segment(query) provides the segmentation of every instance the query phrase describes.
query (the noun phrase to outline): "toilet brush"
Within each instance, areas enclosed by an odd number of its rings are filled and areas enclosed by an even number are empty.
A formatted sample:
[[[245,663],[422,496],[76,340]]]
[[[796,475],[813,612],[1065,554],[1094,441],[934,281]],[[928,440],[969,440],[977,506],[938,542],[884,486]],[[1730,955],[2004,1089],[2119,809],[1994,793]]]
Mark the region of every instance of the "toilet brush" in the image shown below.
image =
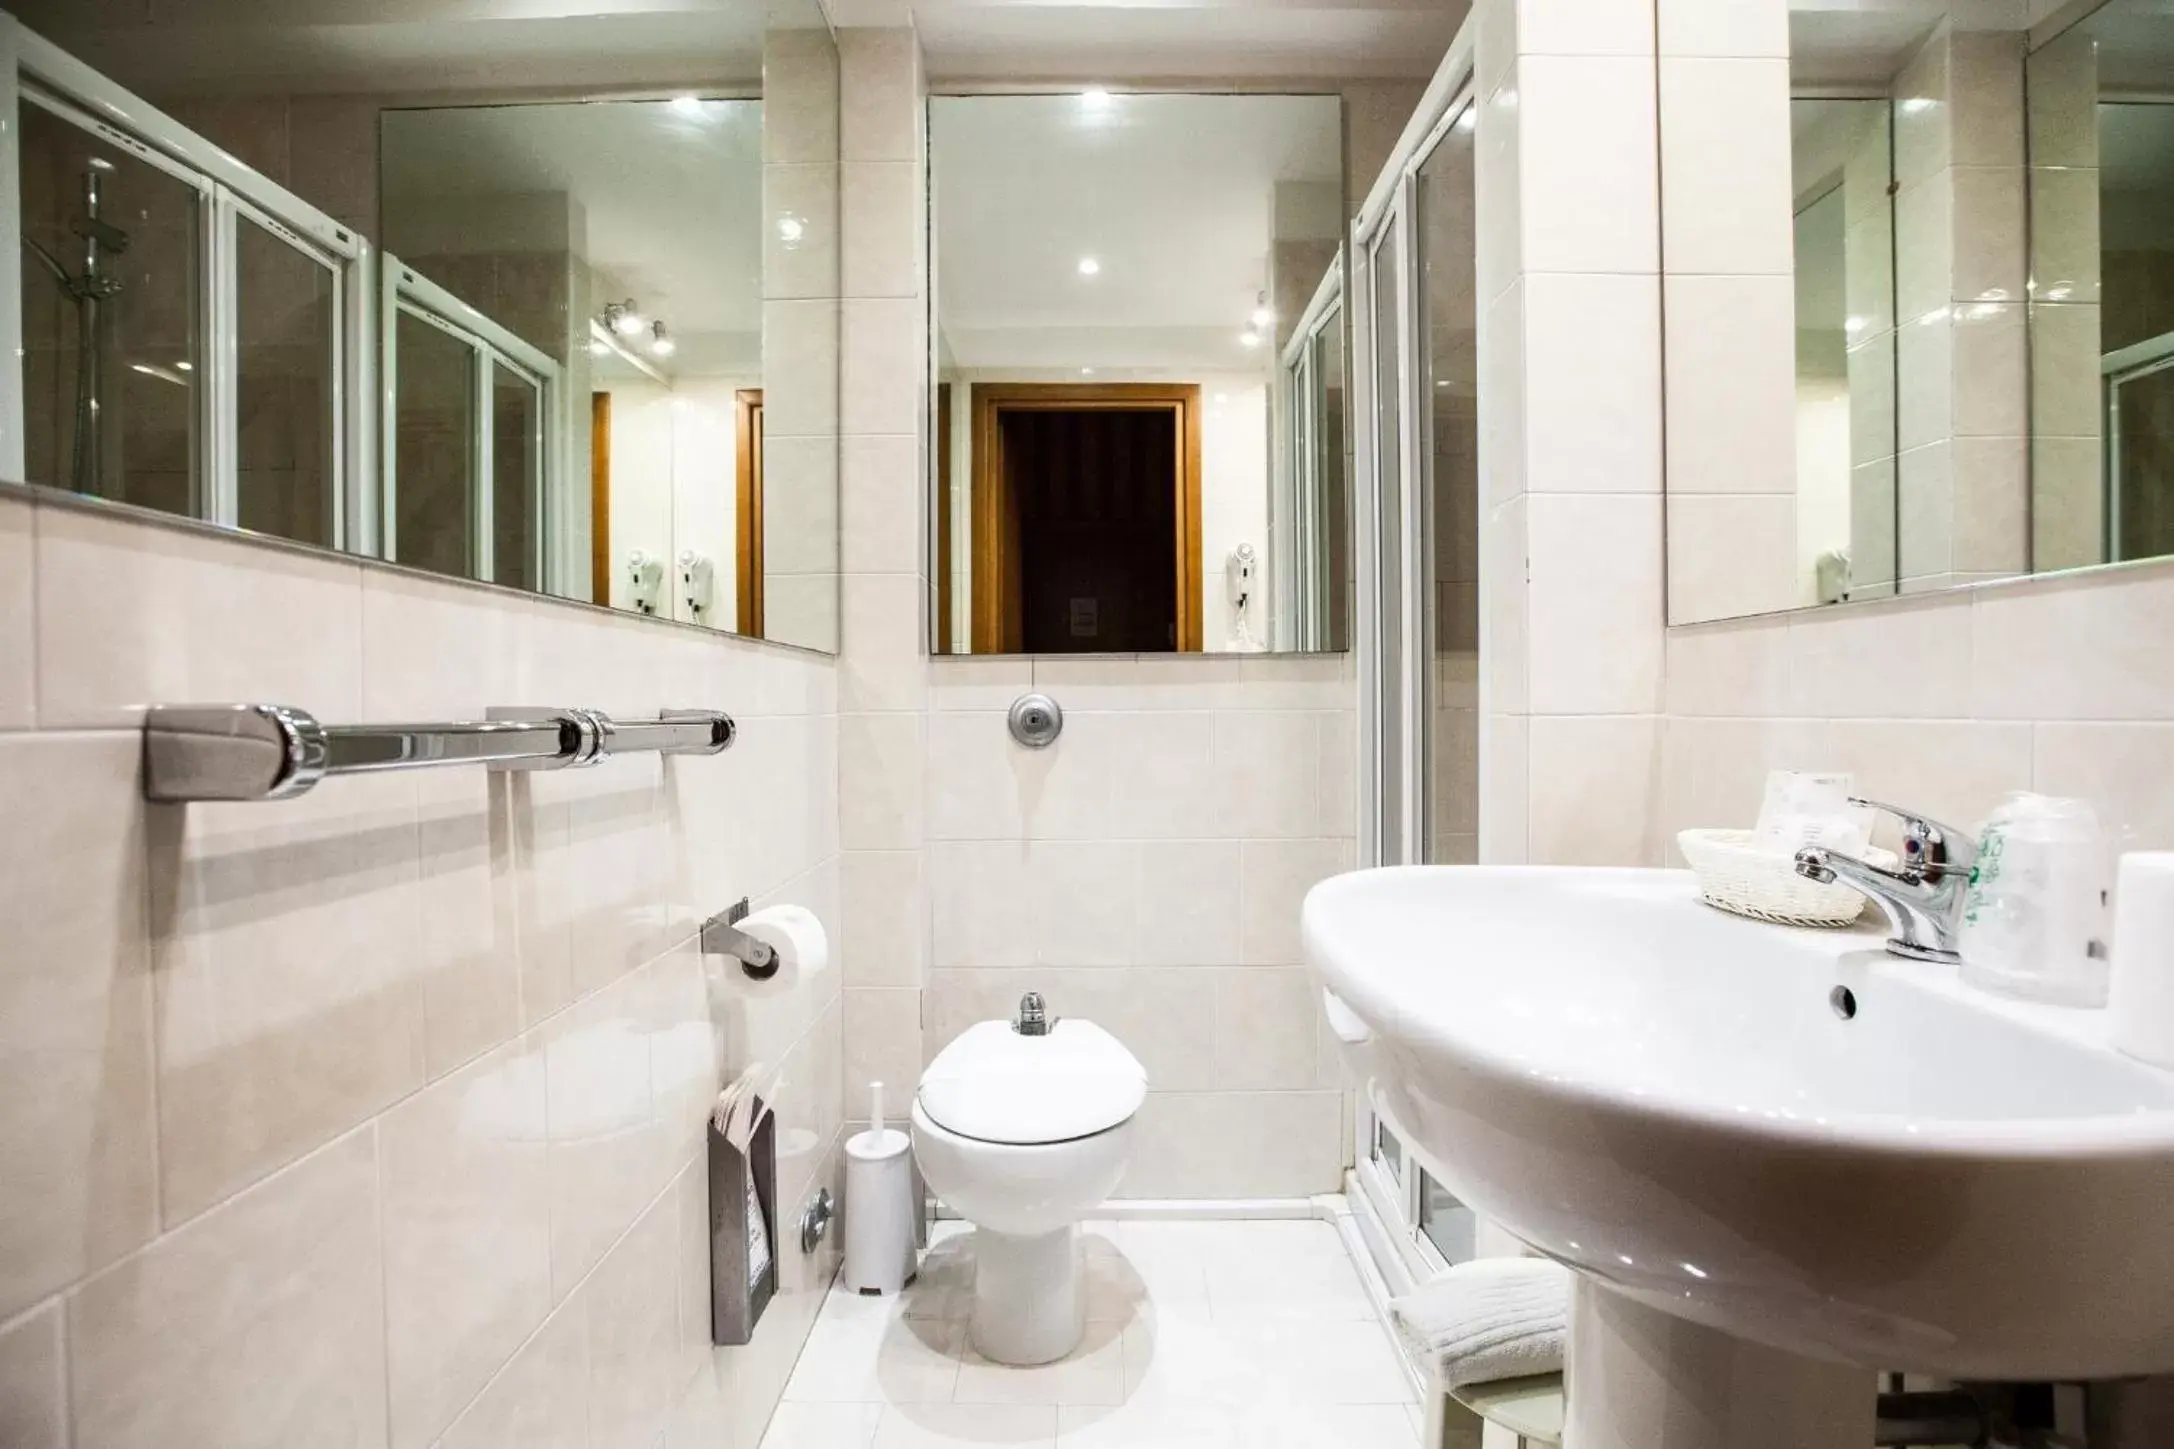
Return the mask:
[[[847,1287],[864,1295],[897,1293],[914,1276],[917,1205],[914,1190],[910,1136],[905,1132],[887,1127],[881,1081],[871,1083],[869,1130],[851,1137],[846,1143],[845,1258],[842,1275]]]

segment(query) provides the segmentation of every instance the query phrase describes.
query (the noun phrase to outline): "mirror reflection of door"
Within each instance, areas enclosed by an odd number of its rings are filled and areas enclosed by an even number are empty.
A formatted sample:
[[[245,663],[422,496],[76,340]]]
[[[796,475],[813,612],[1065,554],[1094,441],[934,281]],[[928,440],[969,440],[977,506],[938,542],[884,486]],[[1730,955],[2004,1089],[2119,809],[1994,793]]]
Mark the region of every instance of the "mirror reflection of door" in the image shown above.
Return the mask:
[[[735,396],[737,587],[738,632],[749,637],[764,637],[763,605],[764,539],[763,478],[763,390],[759,389],[737,389]]]
[[[1200,387],[1182,383],[974,385],[973,640],[975,652],[1045,653],[1198,651],[1202,649],[1200,564]]]

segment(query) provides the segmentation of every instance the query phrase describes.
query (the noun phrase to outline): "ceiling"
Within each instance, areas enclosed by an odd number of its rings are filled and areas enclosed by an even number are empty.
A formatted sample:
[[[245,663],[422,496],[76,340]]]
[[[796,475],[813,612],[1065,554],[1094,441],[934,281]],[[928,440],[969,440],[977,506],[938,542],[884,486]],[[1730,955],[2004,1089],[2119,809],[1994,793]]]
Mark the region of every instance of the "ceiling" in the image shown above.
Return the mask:
[[[584,213],[588,261],[668,327],[678,343],[674,370],[702,372],[711,357],[740,356],[761,327],[761,104],[755,101],[689,100],[388,110],[381,123],[380,191],[387,237],[397,244],[404,216],[474,215],[495,197],[534,197],[564,193]]]
[[[1128,95],[1086,92],[1035,96],[937,97],[930,108],[940,331],[950,361],[961,367],[1179,367],[1258,370],[1265,350],[1240,343],[1268,278],[1277,184],[1337,185],[1341,175],[1340,105],[1334,96]],[[1081,258],[1093,258],[1097,274],[1082,276]]]
[[[1132,0],[1086,4],[1043,3],[1039,0],[14,0],[8,7],[24,22],[133,88],[170,96],[242,87],[290,93],[364,91],[425,94],[477,88],[553,91],[757,84],[764,27],[838,25],[915,25],[921,33],[930,75],[939,84],[963,81],[1052,82],[1408,77],[1431,75],[1469,8],[1469,0]]]

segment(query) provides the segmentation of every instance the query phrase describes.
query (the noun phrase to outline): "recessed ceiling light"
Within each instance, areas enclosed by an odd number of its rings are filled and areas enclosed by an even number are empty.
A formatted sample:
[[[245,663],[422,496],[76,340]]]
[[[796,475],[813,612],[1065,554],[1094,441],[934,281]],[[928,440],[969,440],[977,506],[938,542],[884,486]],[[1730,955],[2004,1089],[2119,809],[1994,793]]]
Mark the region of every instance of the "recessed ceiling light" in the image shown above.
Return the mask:
[[[670,107],[675,113],[686,116],[697,117],[703,113],[703,103],[699,97],[691,94],[685,94],[674,97],[670,102]]]
[[[1095,257],[1087,256],[1079,259],[1076,270],[1080,276],[1091,277],[1098,275],[1101,270],[1101,264]]]
[[[1111,103],[1112,97],[1111,92],[1105,87],[1091,87],[1081,91],[1080,100],[1083,106],[1092,110],[1098,110],[1106,107]]]
[[[1079,370],[1081,376],[1092,376],[1095,370],[1091,367],[1083,367]]]
[[[174,365],[177,371],[188,372],[193,370],[193,362],[185,359],[177,361]]]
[[[1250,319],[1254,330],[1264,330],[1274,321],[1274,315],[1271,309],[1264,305],[1260,305],[1252,313]]]
[[[1260,333],[1253,330],[1249,330],[1239,335],[1240,345],[1250,348],[1258,347],[1262,340]]]

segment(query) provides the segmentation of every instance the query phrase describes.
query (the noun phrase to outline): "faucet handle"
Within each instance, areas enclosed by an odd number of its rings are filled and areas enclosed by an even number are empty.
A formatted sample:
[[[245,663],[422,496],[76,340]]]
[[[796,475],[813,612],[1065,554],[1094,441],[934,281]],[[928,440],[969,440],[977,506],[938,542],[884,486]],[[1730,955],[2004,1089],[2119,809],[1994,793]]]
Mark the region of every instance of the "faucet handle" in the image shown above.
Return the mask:
[[[1904,849],[1903,869],[1930,875],[1967,871],[1974,862],[1977,852],[1975,841],[1967,834],[1914,811],[1866,798],[1850,797],[1850,804],[1884,813],[1898,819],[1903,827]]]

